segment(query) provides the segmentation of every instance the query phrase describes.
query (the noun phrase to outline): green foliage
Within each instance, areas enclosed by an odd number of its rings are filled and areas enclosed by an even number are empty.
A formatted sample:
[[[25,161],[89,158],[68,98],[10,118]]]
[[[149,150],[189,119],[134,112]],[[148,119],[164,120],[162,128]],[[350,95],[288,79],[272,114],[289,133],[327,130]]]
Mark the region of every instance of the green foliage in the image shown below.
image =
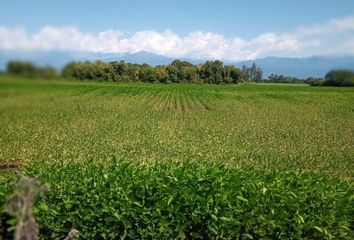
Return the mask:
[[[223,69],[224,67],[222,62],[220,61],[207,61],[202,67],[201,77],[208,83],[221,83],[223,80]]]
[[[308,79],[308,83],[312,86],[330,86],[347,87],[354,86],[354,72],[350,71],[342,70],[332,70],[326,74],[325,79]]]
[[[4,238],[5,239],[12,239],[14,234],[15,229],[12,225],[16,224],[16,220],[12,218],[10,214],[6,211],[6,205],[5,205],[7,197],[11,195],[13,191],[12,187],[12,183],[16,181],[17,181],[17,176],[13,174],[8,174],[1,169],[0,172],[0,236]]]
[[[239,167],[250,164],[261,168],[289,170],[306,169],[320,174],[353,179],[353,151],[354,139],[350,133],[354,131],[354,96],[352,88],[315,88],[304,85],[270,84],[241,84],[235,85],[161,84],[125,83],[116,84],[92,82],[38,81],[17,80],[3,77],[0,82],[0,161],[7,163],[20,163],[30,161],[65,161],[70,158],[79,161],[93,161],[117,154],[132,161],[152,162],[161,160],[168,161],[192,159],[226,163]]]
[[[256,81],[261,81],[263,77],[263,71],[259,66],[258,68],[254,62],[251,66],[252,67],[249,67],[245,65],[242,66],[242,72],[245,80]]]
[[[125,83],[116,84],[91,82],[41,81],[28,81],[6,76],[0,76],[0,163],[7,166],[17,163],[23,173],[31,177],[40,176],[41,183],[48,183],[52,190],[36,203],[34,212],[43,238],[52,239],[62,238],[73,228],[80,230],[82,239],[117,238],[126,234],[127,238],[137,238],[174,239],[179,237],[194,238],[234,238],[323,239],[353,239],[353,139],[352,135],[354,123],[353,88],[315,88],[304,85],[260,84],[216,85],[182,84],[167,85],[161,84]],[[3,204],[15,176],[0,171],[0,204]],[[6,216],[1,216],[0,233],[7,220]],[[155,75],[167,77],[168,72]],[[201,65],[196,65],[196,71],[201,71]]]
[[[100,61],[97,61],[93,63],[89,62],[70,63],[64,68],[62,72],[62,76],[75,78],[81,80],[87,80],[108,81],[115,81],[117,80],[114,75],[113,73],[115,68],[117,68],[117,65],[113,65],[113,67],[105,63]],[[121,70],[118,67],[117,71]]]
[[[72,228],[79,230],[83,239],[113,238],[146,239],[162,239],[193,238],[212,239],[216,238],[227,239],[258,239],[262,238],[281,239],[331,239],[348,239],[353,237],[351,217],[354,213],[353,201],[353,187],[351,183],[337,181],[307,173],[281,171],[267,171],[248,168],[241,170],[227,168],[223,165],[204,162],[181,162],[159,163],[148,165],[137,165],[127,161],[120,161],[114,158],[109,161],[95,164],[86,162],[78,163],[28,166],[25,172],[30,175],[42,174],[41,181],[50,183],[51,189],[36,205],[35,212],[42,237],[48,239],[57,239],[64,235]]]
[[[242,71],[232,65],[224,66],[221,61],[208,61],[204,64],[194,65],[188,62],[179,60],[175,60],[170,65],[153,67],[147,64],[142,64],[142,65],[126,63],[124,61],[107,63],[99,62],[71,62],[65,66],[62,72],[62,76],[66,78],[72,78],[82,80],[108,81],[113,82],[119,81],[126,82],[128,81],[153,83],[157,82],[162,83],[213,83],[217,84],[224,83],[232,83],[237,84],[241,79]]]
[[[268,77],[268,80],[264,80],[263,82],[278,83],[308,83],[305,80],[294,77],[287,76],[274,74],[270,74]],[[312,81],[312,79],[308,79],[308,81]]]
[[[324,86],[354,86],[354,72],[350,71],[340,70],[333,70],[326,74],[325,79],[325,80],[323,83]]]
[[[57,74],[54,68],[48,66],[46,67],[39,67],[30,62],[22,61],[9,61],[7,65],[7,73],[29,77],[38,77],[47,78],[51,79],[56,78]]]
[[[310,77],[306,79],[306,83],[309,84],[311,85],[309,86],[322,86],[324,81],[326,81],[322,78],[316,78]]]
[[[224,78],[227,83],[231,82],[233,83],[237,83],[241,81],[243,75],[241,70],[232,65],[226,65],[225,67]]]

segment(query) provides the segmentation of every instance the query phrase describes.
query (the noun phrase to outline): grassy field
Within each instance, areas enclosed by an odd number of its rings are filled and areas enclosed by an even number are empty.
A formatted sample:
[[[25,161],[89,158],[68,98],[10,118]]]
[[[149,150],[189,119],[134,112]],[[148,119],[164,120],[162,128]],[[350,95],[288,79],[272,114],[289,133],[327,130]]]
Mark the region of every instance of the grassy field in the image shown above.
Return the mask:
[[[353,214],[354,140],[354,88],[311,87],[306,85],[274,84],[208,85],[117,84],[59,81],[33,81],[2,76],[0,80],[0,164],[18,164],[22,172],[32,176],[42,173],[42,182],[48,182],[53,189],[46,198],[38,203],[36,212],[39,216],[40,229],[47,238],[57,238],[75,226],[83,233],[82,238],[111,238],[122,236],[133,238],[167,238],[188,237],[213,238],[218,235],[224,238],[259,238],[267,236],[273,238],[303,237],[326,238],[350,238],[353,234]],[[148,216],[166,221],[164,229],[160,221],[149,224],[139,218],[143,211],[136,212],[114,229],[109,229],[117,223],[108,221],[104,216],[123,205],[114,205],[109,199],[103,207],[99,203],[120,191],[133,192],[141,186],[161,186],[156,191],[161,195],[180,186],[186,186],[181,195],[194,194],[209,200],[208,194],[189,189],[198,178],[190,177],[198,172],[213,184],[220,179],[223,184],[217,186],[213,196],[228,195],[218,191],[225,188],[225,192],[231,192],[229,204],[220,201],[213,213],[183,199],[173,205],[175,195],[164,197],[166,205],[180,206],[187,201],[190,213],[198,209],[210,220],[199,219],[201,225],[194,226],[197,230],[186,230],[188,216],[174,208],[173,216],[183,215],[181,222],[175,223],[172,216],[166,218],[156,215]],[[271,185],[275,189],[269,200],[254,197],[263,203],[270,201],[257,211],[260,202],[251,203],[253,187],[235,184],[241,179],[245,183],[254,180],[255,188],[264,193]],[[232,221],[238,218],[234,206],[247,202],[248,212],[257,216],[255,221],[244,227],[250,216],[241,214],[244,219],[239,225]],[[10,170],[0,176],[2,184],[0,197],[2,202],[10,188],[9,182],[14,178]],[[146,191],[146,187],[132,197],[137,202],[124,210],[128,212],[134,207],[142,208],[147,200],[139,199],[139,194]],[[164,177],[175,172],[178,180],[189,179],[191,184],[177,185]],[[87,195],[87,199],[91,199],[87,206],[76,195],[84,196],[97,186],[98,192]],[[76,200],[87,207],[80,210],[73,208]],[[119,179],[122,185],[106,187],[107,178],[111,184]],[[193,169],[191,173],[182,172],[184,162]],[[294,226],[287,222],[282,225],[283,219],[293,219]],[[157,200],[152,198],[149,210],[156,205]],[[286,198],[290,206],[279,204]],[[308,207],[312,197],[316,206]],[[126,178],[121,177],[124,167],[129,174],[125,173]],[[90,206],[105,212],[95,213]],[[131,185],[135,175],[138,183]],[[156,180],[159,175],[164,181]],[[234,189],[242,189],[242,194]],[[97,229],[91,226],[97,223]],[[223,219],[227,224],[221,224]]]
[[[251,85],[227,86],[126,84],[116,85],[89,83],[57,83],[2,80],[0,84],[0,161],[24,163],[36,161],[44,162],[97,161],[105,161],[113,156],[141,162],[191,160],[221,162],[242,168],[247,165],[269,169],[301,169],[343,178],[353,178],[354,140],[354,90],[346,88],[318,88],[301,85]]]

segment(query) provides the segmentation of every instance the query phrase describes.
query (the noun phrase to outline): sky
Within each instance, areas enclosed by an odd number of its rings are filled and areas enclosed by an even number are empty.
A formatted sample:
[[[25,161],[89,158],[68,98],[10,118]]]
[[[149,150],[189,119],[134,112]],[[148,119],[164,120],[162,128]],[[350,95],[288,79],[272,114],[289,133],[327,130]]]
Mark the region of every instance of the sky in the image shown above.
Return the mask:
[[[42,50],[85,51],[101,53],[131,53],[146,51],[172,57],[202,58],[232,60],[244,60],[269,56],[300,57],[316,55],[354,55],[354,0],[221,0],[148,0],[131,0],[119,1],[101,0],[83,1],[79,0],[43,1],[0,0],[0,50],[16,50],[25,51]]]

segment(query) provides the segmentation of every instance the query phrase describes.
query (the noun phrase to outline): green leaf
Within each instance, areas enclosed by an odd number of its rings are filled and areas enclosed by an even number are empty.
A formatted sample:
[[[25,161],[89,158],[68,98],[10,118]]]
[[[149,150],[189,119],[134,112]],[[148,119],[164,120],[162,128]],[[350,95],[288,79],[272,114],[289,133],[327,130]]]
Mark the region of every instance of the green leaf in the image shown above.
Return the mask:
[[[237,198],[238,199],[244,202],[248,202],[248,200],[242,196],[240,195],[238,195]]]
[[[172,196],[168,199],[167,206],[169,206],[170,205],[174,198],[174,196]]]
[[[143,205],[138,202],[133,202],[133,204],[139,206],[139,207],[143,207]]]
[[[230,222],[234,220],[232,218],[224,217],[220,217],[221,220],[224,221]]]
[[[243,234],[243,236],[244,236],[248,239],[254,239],[253,236],[247,233]]]

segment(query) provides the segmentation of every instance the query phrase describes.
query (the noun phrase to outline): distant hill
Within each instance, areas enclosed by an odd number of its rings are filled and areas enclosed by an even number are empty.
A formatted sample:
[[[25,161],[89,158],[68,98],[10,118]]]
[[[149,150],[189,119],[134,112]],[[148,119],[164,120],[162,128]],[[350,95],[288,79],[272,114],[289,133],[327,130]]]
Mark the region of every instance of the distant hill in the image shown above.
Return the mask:
[[[119,61],[123,60],[127,62],[141,64],[145,63],[149,64],[153,66],[160,65],[166,65],[172,62],[175,58],[166,57],[164,56],[142,51],[142,52],[122,54],[111,54],[84,52],[56,51],[22,51],[4,50],[0,50],[0,70],[4,70],[8,61],[16,59],[17,60],[22,60],[31,61],[39,65],[49,65],[53,66],[58,69],[62,68],[66,64],[71,61],[94,61],[99,60],[107,62],[115,61]]]
[[[0,70],[4,70],[8,61],[13,60],[20,60],[31,61],[37,64],[42,65],[49,65],[53,66],[57,68],[61,68],[63,66],[69,61],[75,60],[76,58],[74,53],[63,51],[26,51],[6,50],[0,50]]]
[[[272,73],[280,75],[281,74],[300,78],[315,77],[322,77],[329,71],[335,69],[341,69],[354,70],[354,56],[340,57],[328,57],[312,56],[314,57],[302,58],[293,58],[273,57],[269,57],[247,61],[235,63],[236,66],[241,67],[242,65],[251,66],[255,62],[257,66],[262,68],[264,72],[264,77],[268,77]]]
[[[142,51],[140,52],[129,54],[124,55],[116,59],[117,60],[123,60],[126,62],[134,63],[138,64],[142,64],[146,63],[152,65],[152,66],[161,65],[166,65],[171,63],[174,59],[169,57],[168,57],[148,52]]]
[[[119,61],[123,60],[126,62],[141,64],[146,63],[153,66],[160,65],[166,65],[172,62],[175,58],[160,55],[143,51],[135,53],[119,54],[108,54],[84,52],[56,51],[10,51],[0,50],[0,70],[4,70],[8,61],[12,59],[16,59],[32,61],[40,65],[50,65],[60,69],[67,63],[70,61],[93,61],[100,60],[108,62],[113,61]],[[340,57],[331,57],[313,56],[315,57],[300,58],[269,57],[246,61],[239,62],[229,61],[223,61],[227,64],[233,64],[239,67],[243,65],[251,66],[253,62],[264,70],[264,77],[266,77],[272,73],[280,75],[281,74],[301,78],[306,78],[311,76],[316,77],[322,77],[329,71],[335,69],[343,69],[354,70],[354,56]],[[205,59],[191,59],[185,58],[181,60],[185,60],[194,64],[203,63],[207,60]]]

